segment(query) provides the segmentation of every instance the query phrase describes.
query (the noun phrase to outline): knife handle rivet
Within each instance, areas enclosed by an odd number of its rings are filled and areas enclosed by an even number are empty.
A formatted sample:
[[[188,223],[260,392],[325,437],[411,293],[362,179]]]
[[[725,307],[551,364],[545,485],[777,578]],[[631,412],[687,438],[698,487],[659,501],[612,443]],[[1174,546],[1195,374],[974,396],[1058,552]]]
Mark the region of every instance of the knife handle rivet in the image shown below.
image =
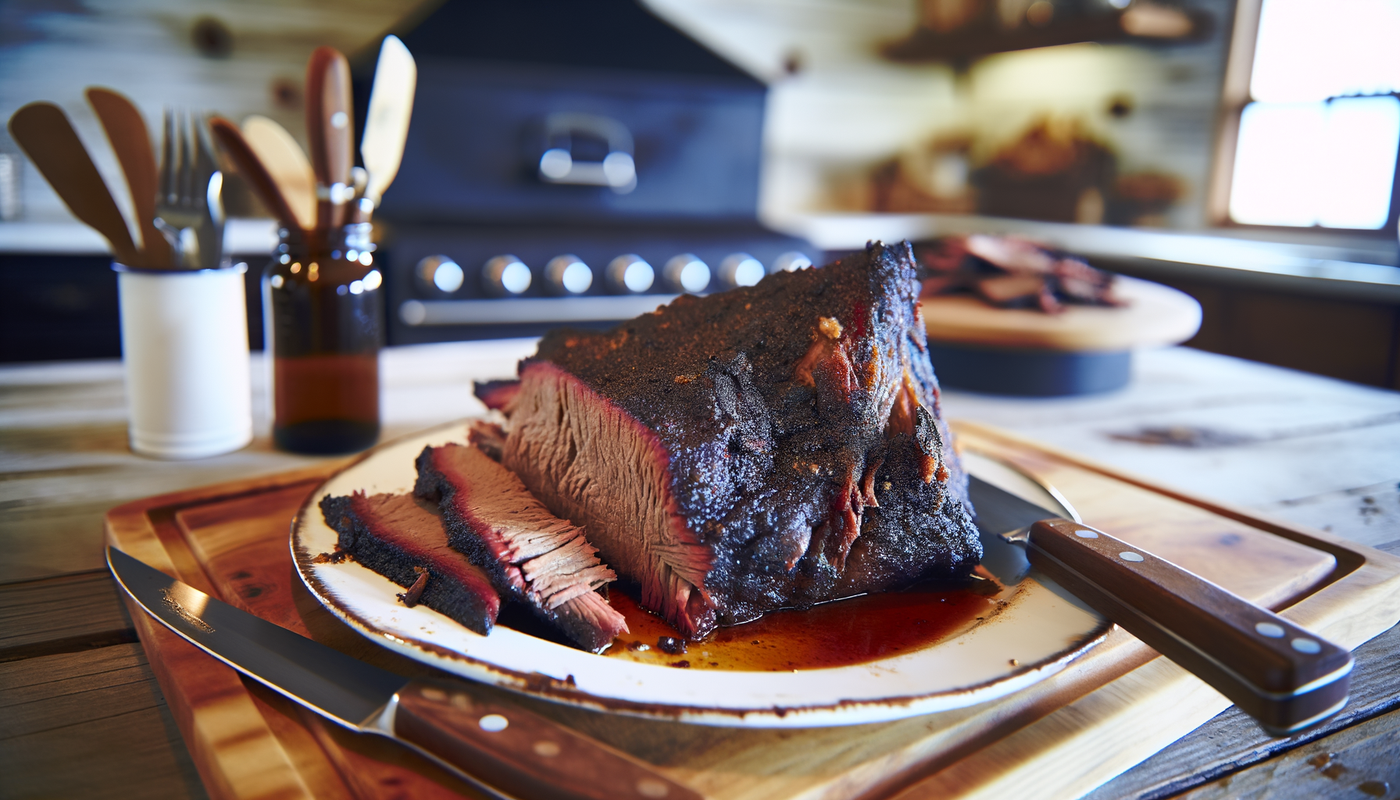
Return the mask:
[[[426,699],[437,702],[442,702],[447,700],[447,693],[440,689],[432,687],[423,687],[420,691],[421,695]]]
[[[1299,652],[1307,654],[1318,654],[1321,650],[1321,644],[1315,640],[1300,637],[1293,639],[1290,643],[1293,649]]]
[[[669,787],[664,783],[658,780],[651,778],[643,778],[637,782],[636,787],[638,793],[644,797],[651,798],[662,798],[669,794]]]
[[[1261,635],[1270,638],[1280,638],[1284,636],[1285,632],[1282,626],[1272,622],[1258,622],[1255,627],[1256,631]]]
[[[1095,539],[1099,538],[1099,534],[1095,531],[1083,529],[1079,529],[1074,532],[1077,537],[1087,539]]]
[[[499,714],[489,714],[480,718],[478,721],[479,726],[484,730],[490,732],[498,732],[507,728],[509,724],[509,720],[505,717]]]
[[[1132,551],[1124,551],[1119,554],[1120,558],[1126,561],[1133,562],[1142,562],[1144,559],[1142,555]]]
[[[557,743],[547,740],[542,740],[537,742],[533,745],[533,749],[536,754],[542,757],[551,758],[560,754],[561,748]]]

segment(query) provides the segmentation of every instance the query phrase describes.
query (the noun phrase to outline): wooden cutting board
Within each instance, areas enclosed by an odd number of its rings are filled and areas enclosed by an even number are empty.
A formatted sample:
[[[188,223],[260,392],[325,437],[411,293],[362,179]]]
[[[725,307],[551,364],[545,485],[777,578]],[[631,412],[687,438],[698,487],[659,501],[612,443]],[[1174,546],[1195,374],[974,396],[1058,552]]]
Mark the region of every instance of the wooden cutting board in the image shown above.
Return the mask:
[[[1201,325],[1201,305],[1189,295],[1164,285],[1124,276],[1116,276],[1113,292],[1123,304],[1117,307],[1069,305],[1060,313],[1048,314],[1038,310],[998,308],[972,295],[943,295],[923,299],[922,309],[929,340],[940,344],[1079,352],[1116,352],[1177,344],[1193,337]]]
[[[1228,707],[1228,700],[1116,628],[1105,641],[1063,672],[1018,694],[974,707],[887,723],[832,728],[785,730],[723,729],[616,716],[516,697],[532,709],[635,755],[715,800],[772,800],[892,796],[903,799],[945,797],[1072,796],[1086,791],[1134,765]],[[1182,495],[988,428],[955,424],[960,447],[1008,462],[1058,489],[1089,523],[1170,558],[1349,647],[1356,646],[1400,621],[1400,559],[1315,532]],[[392,742],[346,732],[258,685],[188,644],[129,605],[146,652],[210,795],[217,798],[477,797],[472,788]],[[373,663],[410,675],[430,670],[371,644],[320,608],[296,577],[288,546],[290,520],[301,502],[339,464],[155,497],[114,508],[106,517],[107,542],[232,604]]]

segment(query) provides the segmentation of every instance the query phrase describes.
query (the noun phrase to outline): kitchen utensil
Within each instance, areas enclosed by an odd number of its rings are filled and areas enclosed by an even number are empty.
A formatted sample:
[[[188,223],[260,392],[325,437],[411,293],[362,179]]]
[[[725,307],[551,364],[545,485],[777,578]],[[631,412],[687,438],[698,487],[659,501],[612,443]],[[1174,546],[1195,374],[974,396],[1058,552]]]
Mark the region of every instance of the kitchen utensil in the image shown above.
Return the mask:
[[[308,63],[306,83],[307,130],[310,147],[310,159],[317,182],[317,229],[324,230],[338,228],[345,221],[345,206],[350,198],[351,170],[353,163],[353,114],[350,71],[347,59],[334,48],[322,47],[314,51]]]
[[[219,267],[222,259],[224,218],[221,199],[222,177],[215,159],[202,116],[180,109],[166,109],[163,118],[164,131],[155,224],[171,245],[176,266],[187,269],[211,269]]]
[[[495,796],[583,798],[700,798],[698,794],[608,747],[524,709],[485,697],[466,683],[408,679],[360,661],[213,598],[109,546],[107,563],[121,587],[150,615],[184,639],[277,692],[351,730],[397,739],[442,763]]]
[[[154,225],[157,184],[157,168],[152,142],[142,114],[126,96],[109,89],[91,86],[86,92],[87,99],[97,114],[125,175],[141,237],[141,263],[131,266],[162,267],[171,265],[171,250],[164,237]]]
[[[295,212],[279,184],[246,140],[237,126],[223,117],[213,116],[209,122],[211,133],[215,139],[233,161],[239,172],[283,226],[290,229],[302,229],[299,215]]]
[[[364,132],[360,147],[361,158],[370,177],[363,198],[370,204],[362,213],[366,219],[381,200],[383,193],[394,179],[400,166],[412,111],[417,79],[416,63],[405,45],[396,36],[390,35],[383,40],[370,96]]]
[[[77,218],[95,229],[107,239],[118,263],[135,264],[141,259],[127,224],[102,177],[64,112],[53,103],[37,102],[22,107],[10,118],[8,127],[12,136],[70,210]]]
[[[1081,523],[1065,520],[973,475],[969,489],[985,551],[983,565],[1005,584],[1016,585],[1033,567],[1167,657],[1209,683],[1255,719],[1272,736],[1287,736],[1327,719],[1345,706],[1353,661],[1349,651],[1148,552]]]
[[[282,126],[273,120],[262,115],[252,115],[243,120],[242,136],[278,187],[295,217],[296,226],[303,230],[315,229],[317,215],[316,176],[305,154],[293,136]]]

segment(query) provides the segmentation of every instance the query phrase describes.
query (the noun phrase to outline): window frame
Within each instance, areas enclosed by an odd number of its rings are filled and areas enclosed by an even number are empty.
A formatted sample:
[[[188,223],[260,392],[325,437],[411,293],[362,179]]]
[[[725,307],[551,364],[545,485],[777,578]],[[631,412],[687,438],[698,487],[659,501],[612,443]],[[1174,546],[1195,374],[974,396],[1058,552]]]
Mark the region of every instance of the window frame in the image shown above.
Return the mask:
[[[1386,224],[1379,228],[1338,228],[1334,227],[1265,225],[1237,222],[1230,217],[1229,204],[1241,118],[1244,108],[1253,102],[1250,92],[1254,58],[1262,8],[1264,0],[1237,0],[1233,22],[1229,36],[1224,77],[1222,83],[1215,139],[1215,150],[1206,198],[1206,221],[1211,226],[1242,231],[1287,232],[1322,237],[1337,236],[1394,239],[1400,226],[1400,156],[1397,160]],[[1400,93],[1390,93],[1395,97],[1400,98]]]

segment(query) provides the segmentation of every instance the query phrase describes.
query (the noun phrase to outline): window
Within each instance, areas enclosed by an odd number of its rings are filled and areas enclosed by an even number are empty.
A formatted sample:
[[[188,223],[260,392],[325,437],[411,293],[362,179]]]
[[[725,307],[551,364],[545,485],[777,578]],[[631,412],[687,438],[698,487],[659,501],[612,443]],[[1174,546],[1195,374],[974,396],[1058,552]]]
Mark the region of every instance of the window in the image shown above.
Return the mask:
[[[1357,230],[1389,228],[1396,220],[1397,153],[1400,149],[1400,0],[1240,0],[1225,89],[1226,119],[1221,138],[1222,156],[1216,175],[1217,191],[1213,210],[1217,220],[1249,225],[1305,227]]]

